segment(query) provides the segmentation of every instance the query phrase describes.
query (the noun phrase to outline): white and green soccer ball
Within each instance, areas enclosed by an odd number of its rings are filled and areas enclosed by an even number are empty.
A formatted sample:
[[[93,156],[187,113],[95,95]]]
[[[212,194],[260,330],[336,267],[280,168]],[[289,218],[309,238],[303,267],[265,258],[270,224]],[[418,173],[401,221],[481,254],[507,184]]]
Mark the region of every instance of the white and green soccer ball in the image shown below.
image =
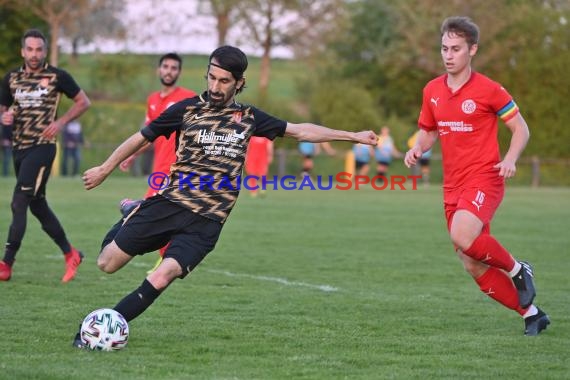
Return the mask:
[[[119,350],[125,347],[127,344],[129,333],[128,323],[120,313],[112,309],[102,308],[94,311],[87,315],[83,321],[81,326],[80,335],[82,341],[88,349],[94,350],[109,351]]]

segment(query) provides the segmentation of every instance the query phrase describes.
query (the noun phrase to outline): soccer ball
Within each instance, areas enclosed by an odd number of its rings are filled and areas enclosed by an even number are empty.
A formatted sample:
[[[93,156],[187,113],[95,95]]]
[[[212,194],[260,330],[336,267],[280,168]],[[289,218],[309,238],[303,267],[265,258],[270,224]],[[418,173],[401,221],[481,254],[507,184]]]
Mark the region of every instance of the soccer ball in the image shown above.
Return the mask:
[[[129,334],[129,329],[128,324],[122,315],[113,309],[103,308],[94,311],[87,315],[83,321],[81,326],[80,335],[82,341],[88,349],[107,351],[120,350],[126,346]]]

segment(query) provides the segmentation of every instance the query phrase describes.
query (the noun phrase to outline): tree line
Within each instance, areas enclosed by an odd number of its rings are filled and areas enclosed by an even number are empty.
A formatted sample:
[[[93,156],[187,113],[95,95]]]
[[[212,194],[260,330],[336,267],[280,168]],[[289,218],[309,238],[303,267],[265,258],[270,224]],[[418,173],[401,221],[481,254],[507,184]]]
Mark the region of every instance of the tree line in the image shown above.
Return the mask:
[[[294,52],[295,59],[304,61],[308,79],[300,83],[293,110],[332,127],[346,129],[379,128],[388,122],[402,138],[414,129],[420,107],[422,86],[443,71],[439,50],[440,41],[439,26],[444,18],[453,15],[470,16],[481,28],[479,51],[473,62],[474,68],[502,83],[515,98],[531,129],[531,141],[525,154],[536,154],[547,157],[570,157],[570,129],[566,127],[570,120],[565,101],[570,97],[570,77],[566,74],[570,58],[570,0],[499,0],[495,1],[457,0],[197,0],[189,2],[182,19],[188,24],[196,16],[210,17],[219,44],[251,45],[261,51],[258,87],[259,100],[265,106],[272,104],[267,89],[271,80],[272,50],[279,46],[286,46]],[[57,65],[58,55],[57,42],[60,36],[71,40],[74,50],[97,37],[127,38],[132,25],[123,25],[121,15],[130,0],[0,0],[0,34],[4,42],[0,47],[0,67],[4,70],[21,62],[17,47],[22,31],[30,26],[38,26],[48,31],[52,45],[50,49],[50,62]],[[172,13],[156,12],[141,21],[150,26],[152,20],[165,25]],[[232,30],[240,30],[239,37],[228,40]],[[509,135],[502,130],[500,139],[506,144]],[[172,22],[170,28],[183,29]]]

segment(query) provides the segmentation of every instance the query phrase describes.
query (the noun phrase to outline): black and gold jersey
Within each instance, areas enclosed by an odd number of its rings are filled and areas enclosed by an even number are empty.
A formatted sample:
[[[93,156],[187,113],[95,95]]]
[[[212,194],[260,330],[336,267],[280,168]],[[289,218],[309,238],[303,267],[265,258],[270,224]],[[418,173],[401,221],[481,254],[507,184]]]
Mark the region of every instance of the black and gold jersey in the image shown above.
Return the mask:
[[[23,67],[10,71],[3,79],[0,89],[0,104],[10,108],[14,113],[14,123],[12,127],[14,149],[23,149],[42,144],[55,144],[55,138],[47,139],[42,136],[43,131],[51,122],[55,120],[61,93],[72,99],[80,92],[80,88],[70,75],[65,71],[46,64],[42,70],[36,73],[26,73]]]
[[[252,135],[265,137],[272,140],[276,137],[284,135],[287,122],[269,115],[253,106],[236,103],[225,107],[215,107],[208,102],[206,93],[184,100],[170,107],[156,119],[140,131],[151,142],[159,136],[168,136],[172,133],[178,133],[177,161],[172,165],[168,185],[158,192],[168,199],[206,217],[223,223],[233,208],[240,190],[242,169],[249,140]]]

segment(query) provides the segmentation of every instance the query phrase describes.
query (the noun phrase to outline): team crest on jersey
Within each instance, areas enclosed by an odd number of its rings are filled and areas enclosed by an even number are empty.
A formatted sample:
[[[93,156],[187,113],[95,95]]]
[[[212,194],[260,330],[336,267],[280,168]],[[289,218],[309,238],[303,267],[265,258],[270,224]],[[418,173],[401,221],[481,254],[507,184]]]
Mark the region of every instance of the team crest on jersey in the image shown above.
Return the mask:
[[[239,124],[241,122],[242,118],[242,113],[241,111],[237,111],[235,112],[234,112],[232,117],[232,121]]]
[[[39,86],[43,88],[45,88],[49,86],[50,80],[49,78],[44,78],[39,82]]]
[[[472,114],[476,109],[476,103],[472,100],[470,99],[466,99],[468,100],[463,101],[462,106],[461,104],[462,111],[466,114]]]

